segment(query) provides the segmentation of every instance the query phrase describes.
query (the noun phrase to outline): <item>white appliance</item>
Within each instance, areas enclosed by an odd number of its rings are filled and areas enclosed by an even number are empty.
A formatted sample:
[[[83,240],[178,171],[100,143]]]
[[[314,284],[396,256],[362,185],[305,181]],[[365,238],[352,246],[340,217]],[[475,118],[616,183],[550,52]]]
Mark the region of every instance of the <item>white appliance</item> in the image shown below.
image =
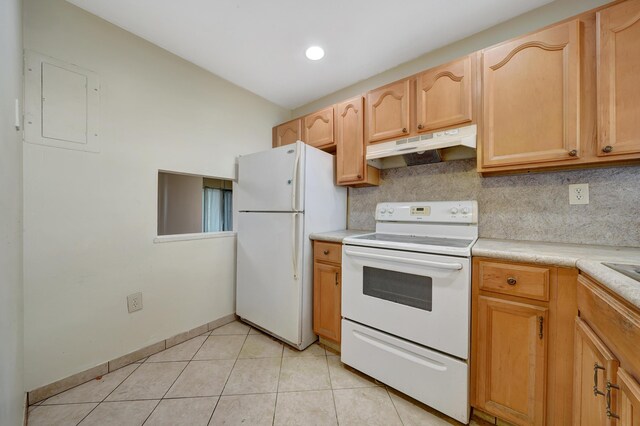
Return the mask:
[[[334,157],[329,154],[299,142],[266,151],[239,157],[238,179],[236,187],[236,200],[238,212],[236,313],[244,320],[299,349],[303,349],[318,339],[313,332],[312,249],[308,234],[346,228],[346,188],[334,186]]]
[[[469,422],[469,362],[471,279],[471,248],[478,236],[477,202],[473,201],[381,203],[376,208],[376,232],[344,239],[342,262],[343,285],[342,292],[342,330],[341,361],[464,423]]]
[[[372,166],[383,169],[451,160],[455,160],[476,157],[477,125],[468,126],[431,133],[424,134],[417,136],[367,145],[366,158]]]

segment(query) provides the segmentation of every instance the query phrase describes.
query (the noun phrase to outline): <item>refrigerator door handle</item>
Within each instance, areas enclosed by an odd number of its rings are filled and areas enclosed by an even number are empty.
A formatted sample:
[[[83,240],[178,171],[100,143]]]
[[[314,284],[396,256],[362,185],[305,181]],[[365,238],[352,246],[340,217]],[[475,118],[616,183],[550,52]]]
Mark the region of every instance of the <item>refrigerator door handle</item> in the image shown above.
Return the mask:
[[[297,177],[298,171],[298,165],[300,158],[300,150],[301,148],[297,142],[296,145],[296,154],[294,162],[292,182],[292,198],[291,196],[292,204],[292,211],[298,211],[297,204],[297,199],[298,175]]]
[[[292,232],[292,250],[293,272],[293,276],[294,280],[298,280],[298,225],[297,227],[299,213],[293,213],[292,222],[293,229]]]

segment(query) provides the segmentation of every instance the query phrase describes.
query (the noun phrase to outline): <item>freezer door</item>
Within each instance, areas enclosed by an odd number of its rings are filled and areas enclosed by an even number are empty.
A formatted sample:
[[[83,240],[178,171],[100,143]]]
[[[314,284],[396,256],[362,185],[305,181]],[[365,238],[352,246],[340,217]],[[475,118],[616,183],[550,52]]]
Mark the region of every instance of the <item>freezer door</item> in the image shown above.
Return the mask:
[[[236,314],[296,346],[301,343],[301,324],[303,240],[303,230],[304,218],[302,213],[264,213],[240,212],[238,222],[237,255],[237,285]]]
[[[238,211],[267,211],[278,212],[303,211],[305,145],[301,142],[296,143],[265,151],[239,157],[237,192]]]

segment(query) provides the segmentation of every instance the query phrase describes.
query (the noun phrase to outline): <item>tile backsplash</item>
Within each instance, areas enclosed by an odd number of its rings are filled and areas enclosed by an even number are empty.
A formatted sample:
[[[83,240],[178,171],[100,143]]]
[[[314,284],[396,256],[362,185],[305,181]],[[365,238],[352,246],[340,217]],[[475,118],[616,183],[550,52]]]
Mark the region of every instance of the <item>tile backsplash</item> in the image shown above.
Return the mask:
[[[640,166],[602,168],[528,174],[508,176],[482,177],[476,172],[475,160],[462,160],[433,164],[382,170],[380,187],[349,188],[349,209],[348,228],[353,229],[375,229],[375,223],[373,215],[377,202],[390,202],[476,199],[479,205],[479,233],[481,237],[489,238],[640,247]],[[569,184],[589,183],[590,205],[569,205]]]

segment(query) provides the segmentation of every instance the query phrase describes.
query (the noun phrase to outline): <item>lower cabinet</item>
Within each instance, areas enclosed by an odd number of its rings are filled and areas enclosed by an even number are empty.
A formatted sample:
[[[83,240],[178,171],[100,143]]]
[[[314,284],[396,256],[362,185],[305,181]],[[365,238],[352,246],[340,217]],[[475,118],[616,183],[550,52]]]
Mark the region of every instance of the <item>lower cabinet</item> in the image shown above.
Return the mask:
[[[544,401],[547,354],[546,349],[548,337],[545,329],[548,318],[548,308],[485,296],[480,296],[478,302],[478,367],[477,374],[478,386],[476,403],[483,409],[503,419],[522,424],[543,424],[545,405]]]
[[[577,311],[576,298],[576,280],[578,273],[576,269],[533,264],[518,263],[504,260],[474,257],[472,274],[471,405],[479,410],[515,425],[559,425],[572,424],[572,395],[574,320]]]
[[[587,276],[580,275],[578,282],[578,303],[579,317],[575,319],[576,334],[575,343],[574,408],[573,425],[640,426],[640,384],[637,380],[640,376],[640,310],[624,301]]]
[[[314,291],[313,324],[314,333],[335,343],[340,343],[341,337],[341,258],[342,244],[315,241],[314,246],[314,264],[313,287]]]

